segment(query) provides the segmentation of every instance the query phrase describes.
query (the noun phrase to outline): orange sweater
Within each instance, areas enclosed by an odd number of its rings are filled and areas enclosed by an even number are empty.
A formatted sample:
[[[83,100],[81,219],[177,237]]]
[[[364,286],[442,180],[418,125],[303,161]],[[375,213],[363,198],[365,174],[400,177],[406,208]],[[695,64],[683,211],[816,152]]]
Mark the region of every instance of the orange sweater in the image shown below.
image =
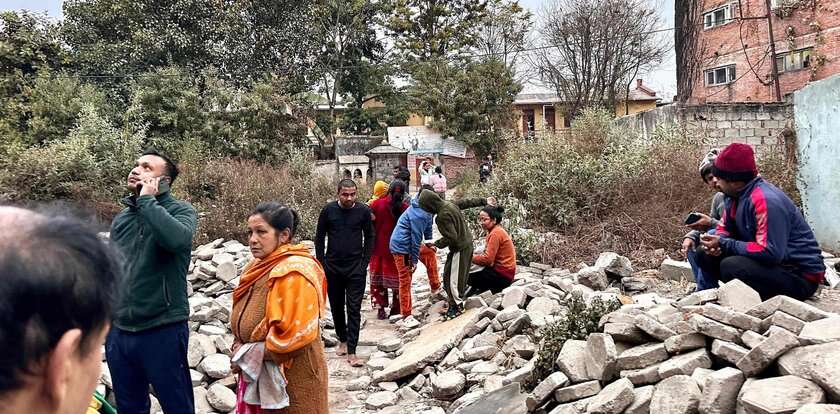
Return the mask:
[[[484,253],[473,256],[472,262],[480,266],[491,267],[499,273],[512,281],[516,268],[516,252],[511,238],[504,228],[496,224],[486,237],[486,247]]]

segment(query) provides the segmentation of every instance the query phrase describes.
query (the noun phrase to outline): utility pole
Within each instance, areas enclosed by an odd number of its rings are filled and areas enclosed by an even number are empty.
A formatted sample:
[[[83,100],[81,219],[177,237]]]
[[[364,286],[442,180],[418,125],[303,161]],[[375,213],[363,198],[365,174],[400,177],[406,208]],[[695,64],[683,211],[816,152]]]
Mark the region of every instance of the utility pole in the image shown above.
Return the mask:
[[[776,58],[776,53],[772,21],[772,15],[771,0],[765,0],[766,8],[767,12],[766,17],[768,25],[770,50],[771,56],[772,73],[775,90],[775,98],[777,102],[781,102],[781,93],[780,88],[779,75]]]

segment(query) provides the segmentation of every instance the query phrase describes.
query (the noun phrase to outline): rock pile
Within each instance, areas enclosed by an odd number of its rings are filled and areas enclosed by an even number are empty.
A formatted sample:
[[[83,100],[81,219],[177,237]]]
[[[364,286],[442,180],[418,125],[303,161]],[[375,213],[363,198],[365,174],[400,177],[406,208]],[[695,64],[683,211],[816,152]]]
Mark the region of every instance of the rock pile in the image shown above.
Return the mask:
[[[593,266],[581,266],[576,273],[537,264],[520,268],[511,287],[496,295],[488,293],[467,300],[465,314],[456,319],[404,331],[402,347],[383,347],[363,384],[371,394],[366,408],[373,412],[397,412],[395,405],[414,402],[413,412],[482,413],[675,413],[838,413],[840,407],[840,393],[840,315],[825,312],[809,304],[781,296],[762,302],[756,292],[736,279],[716,289],[693,293],[678,300],[663,299],[653,294],[640,295],[634,300],[609,287],[611,279],[622,284],[634,274],[629,260],[613,253],[604,253]],[[592,333],[584,340],[567,340],[553,366],[556,371],[530,389],[541,343],[539,328],[565,316],[563,299],[576,293],[588,301],[597,298],[622,301],[622,308],[601,318],[599,333]],[[366,388],[356,383],[355,391]],[[527,386],[531,392],[519,391]]]

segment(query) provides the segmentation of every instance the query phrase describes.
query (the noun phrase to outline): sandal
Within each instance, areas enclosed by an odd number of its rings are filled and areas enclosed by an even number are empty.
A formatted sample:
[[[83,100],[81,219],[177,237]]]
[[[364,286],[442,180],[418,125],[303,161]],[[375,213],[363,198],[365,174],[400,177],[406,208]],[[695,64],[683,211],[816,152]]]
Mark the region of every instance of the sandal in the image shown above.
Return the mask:
[[[348,359],[348,363],[349,363],[351,367],[362,367],[365,365],[364,361],[363,361],[354,355],[351,355]]]

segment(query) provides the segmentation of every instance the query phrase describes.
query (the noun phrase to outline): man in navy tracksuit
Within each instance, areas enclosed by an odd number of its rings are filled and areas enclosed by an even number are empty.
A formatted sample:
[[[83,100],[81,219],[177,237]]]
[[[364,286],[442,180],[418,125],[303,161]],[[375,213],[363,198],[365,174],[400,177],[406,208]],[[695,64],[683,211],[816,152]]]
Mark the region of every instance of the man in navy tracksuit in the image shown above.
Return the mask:
[[[725,196],[723,217],[714,231],[701,236],[702,249],[698,249],[697,262],[703,272],[724,282],[734,279],[739,279],[757,291],[763,301],[780,294],[803,300],[813,295],[819,284],[823,283],[825,268],[820,249],[813,233],[800,211],[782,191],[758,176],[753,150],[748,144],[734,143],[725,148],[714,161],[713,174]]]

